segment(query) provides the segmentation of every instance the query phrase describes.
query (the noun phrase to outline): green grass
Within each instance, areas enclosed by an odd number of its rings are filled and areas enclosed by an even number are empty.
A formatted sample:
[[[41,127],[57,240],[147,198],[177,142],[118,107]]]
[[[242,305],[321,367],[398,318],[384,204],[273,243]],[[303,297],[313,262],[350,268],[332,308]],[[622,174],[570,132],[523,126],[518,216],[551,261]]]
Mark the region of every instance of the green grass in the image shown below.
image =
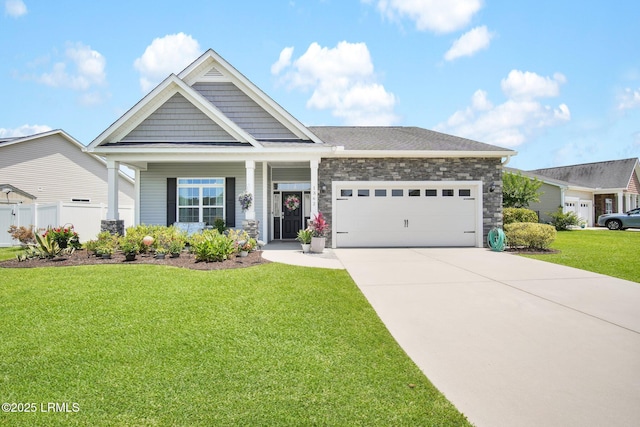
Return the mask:
[[[250,426],[291,426],[312,425],[335,426],[469,426],[465,418],[432,385],[395,342],[345,271],[286,266],[276,263],[244,269],[204,272],[153,266],[91,266],[64,268],[4,269],[0,271],[0,397],[2,402],[31,403],[66,402],[79,405],[79,413],[0,413],[0,425],[183,426],[245,425]]]
[[[527,255],[528,257],[582,269],[640,283],[640,264],[638,260],[638,251],[640,247],[640,232],[632,231],[586,230],[558,232],[557,238],[550,248],[561,250],[559,254],[537,255]]]
[[[15,247],[0,247],[0,261],[2,261],[11,259],[15,258],[16,254],[24,249],[21,248],[23,247],[17,246],[13,246]]]

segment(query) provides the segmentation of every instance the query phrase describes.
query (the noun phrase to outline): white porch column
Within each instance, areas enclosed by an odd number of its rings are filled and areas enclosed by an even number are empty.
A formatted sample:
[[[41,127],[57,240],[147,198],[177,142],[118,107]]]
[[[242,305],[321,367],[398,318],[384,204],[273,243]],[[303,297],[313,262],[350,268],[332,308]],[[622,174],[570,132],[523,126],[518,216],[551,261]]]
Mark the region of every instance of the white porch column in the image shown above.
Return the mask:
[[[141,224],[140,219],[140,197],[141,193],[140,188],[141,174],[138,168],[134,169],[135,175],[134,190],[135,194],[134,209],[134,225],[137,226]]]
[[[631,194],[629,193],[628,192],[625,196],[625,203],[624,210],[625,212],[630,210],[631,208]]]
[[[617,195],[617,202],[618,200],[617,207],[617,213],[621,213],[624,212],[623,203],[624,194],[621,190]]]
[[[311,198],[311,206],[310,211],[312,218],[319,212],[318,199],[318,185],[319,187],[318,178],[318,172],[319,160],[310,160],[311,180],[311,190],[310,194]]]
[[[107,176],[108,194],[107,201],[108,205],[107,210],[107,220],[119,220],[119,215],[118,196],[119,190],[118,186],[119,182],[119,162],[107,159]]]
[[[252,194],[253,198],[253,202],[251,206],[245,213],[245,218],[249,220],[255,220],[255,203],[256,199],[255,188],[255,161],[250,160],[245,161],[246,175],[246,191]]]
[[[271,196],[270,195],[271,189],[269,188],[268,171],[268,164],[266,161],[262,163],[262,197],[263,203],[262,216],[262,220],[260,226],[260,235],[265,242],[269,240],[268,232],[269,228],[269,220],[268,201]]]

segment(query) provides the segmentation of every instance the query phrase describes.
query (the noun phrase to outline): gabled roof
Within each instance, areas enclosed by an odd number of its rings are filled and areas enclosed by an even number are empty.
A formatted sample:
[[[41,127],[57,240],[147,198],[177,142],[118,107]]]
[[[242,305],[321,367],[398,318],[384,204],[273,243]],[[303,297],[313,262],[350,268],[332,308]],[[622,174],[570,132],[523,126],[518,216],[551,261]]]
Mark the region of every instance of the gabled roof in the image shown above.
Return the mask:
[[[4,147],[9,146],[14,144],[23,143],[32,140],[46,137],[58,134],[81,150],[82,150],[86,147],[77,140],[71,136],[63,130],[59,129],[53,130],[21,137],[17,137],[0,139],[0,149]]]
[[[599,162],[533,170],[529,172],[534,174],[553,179],[567,182],[575,185],[597,189],[626,189],[629,185],[630,181],[633,176],[634,170],[640,170],[638,158]]]
[[[63,130],[61,129],[57,129],[22,137],[8,138],[0,140],[0,149],[16,144],[25,143],[38,139],[44,138],[55,135],[59,135],[68,142],[80,151],[85,153],[88,157],[100,163],[105,166],[107,164],[103,157],[101,157],[95,154],[86,152],[87,147]],[[134,182],[133,178],[129,176],[121,171],[119,171],[120,177],[132,183]]]
[[[0,191],[6,194],[6,189],[10,190],[10,192],[22,195],[22,196],[33,200],[37,199],[37,197],[18,188],[10,184],[0,184]]]
[[[254,110],[259,110],[262,121],[266,117],[286,131],[292,141],[310,141],[318,144],[322,141],[216,53],[211,48],[178,75],[173,74],[168,77],[94,140],[88,147],[88,151],[93,151],[102,146],[116,146],[125,147],[133,142],[141,144],[155,144],[168,142],[159,140],[142,140],[137,136],[136,141],[126,140],[129,135],[178,94],[183,99],[210,121],[201,125],[206,131],[199,137],[175,142],[183,144],[202,143],[220,144],[227,146],[234,143],[240,146],[249,144],[261,149],[261,139],[253,136],[242,121],[235,116],[233,102],[229,103],[227,99],[235,100],[241,97],[245,104],[250,103]],[[230,87],[232,93],[222,100],[219,106],[215,105],[215,96],[206,96],[207,84],[214,85],[214,89],[223,92]],[[206,135],[210,135],[213,126],[217,129],[215,138],[206,141]],[[197,88],[200,83],[205,88]],[[247,107],[243,105],[235,110]],[[129,143],[120,145],[123,141]]]
[[[408,152],[423,152],[427,151],[438,153],[448,152],[452,155],[458,156],[466,154],[476,156],[489,155],[493,157],[516,155],[515,151],[479,142],[418,127],[403,127],[399,126],[379,127],[347,127],[325,126],[321,127],[309,127],[313,132],[329,145],[342,146],[346,153],[352,152],[395,151],[404,155]]]

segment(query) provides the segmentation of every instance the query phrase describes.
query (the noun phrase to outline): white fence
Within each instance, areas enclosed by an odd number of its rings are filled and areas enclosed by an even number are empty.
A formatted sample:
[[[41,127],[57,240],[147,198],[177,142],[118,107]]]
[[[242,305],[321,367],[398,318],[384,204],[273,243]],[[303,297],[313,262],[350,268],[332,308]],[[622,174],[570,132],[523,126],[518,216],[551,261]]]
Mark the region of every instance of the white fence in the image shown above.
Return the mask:
[[[56,203],[22,205],[24,204],[0,205],[0,247],[5,247],[20,244],[13,240],[7,230],[12,225],[28,227],[33,225],[35,230],[43,230],[49,227],[56,227],[72,223],[82,242],[96,238],[97,234],[100,232],[101,220],[106,219],[107,209],[106,204],[92,204],[60,202]],[[124,220],[125,228],[134,225],[134,207],[119,206],[119,219]]]

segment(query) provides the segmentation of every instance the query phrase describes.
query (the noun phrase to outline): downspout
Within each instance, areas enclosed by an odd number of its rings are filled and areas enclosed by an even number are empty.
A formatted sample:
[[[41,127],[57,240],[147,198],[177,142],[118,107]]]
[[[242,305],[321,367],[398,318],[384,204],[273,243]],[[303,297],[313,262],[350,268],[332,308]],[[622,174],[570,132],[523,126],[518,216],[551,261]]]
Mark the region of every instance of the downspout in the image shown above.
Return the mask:
[[[511,157],[509,154],[508,156],[506,156],[505,160],[502,161],[502,165],[503,167],[507,165],[510,161]]]

